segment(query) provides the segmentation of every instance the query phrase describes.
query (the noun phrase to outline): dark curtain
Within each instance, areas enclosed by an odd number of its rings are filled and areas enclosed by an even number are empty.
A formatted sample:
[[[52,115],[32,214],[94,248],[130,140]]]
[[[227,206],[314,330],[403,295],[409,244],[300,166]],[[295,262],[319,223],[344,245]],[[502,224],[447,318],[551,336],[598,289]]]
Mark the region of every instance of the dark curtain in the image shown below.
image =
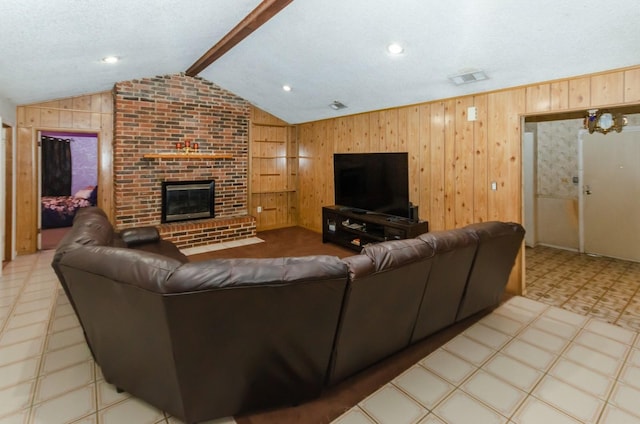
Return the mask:
[[[41,138],[42,146],[42,196],[71,196],[71,191],[72,167],[70,141],[71,140],[45,136]]]

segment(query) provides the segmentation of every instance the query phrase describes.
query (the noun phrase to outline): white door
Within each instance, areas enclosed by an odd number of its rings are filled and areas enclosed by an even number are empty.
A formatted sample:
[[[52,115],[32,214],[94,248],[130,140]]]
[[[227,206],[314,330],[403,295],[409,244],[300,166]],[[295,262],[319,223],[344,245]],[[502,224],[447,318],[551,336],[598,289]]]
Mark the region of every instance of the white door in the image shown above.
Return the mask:
[[[580,196],[582,209],[582,252],[640,262],[640,127],[627,127],[620,133],[610,133],[605,135],[599,133],[589,134],[585,132],[581,134],[582,192]]]

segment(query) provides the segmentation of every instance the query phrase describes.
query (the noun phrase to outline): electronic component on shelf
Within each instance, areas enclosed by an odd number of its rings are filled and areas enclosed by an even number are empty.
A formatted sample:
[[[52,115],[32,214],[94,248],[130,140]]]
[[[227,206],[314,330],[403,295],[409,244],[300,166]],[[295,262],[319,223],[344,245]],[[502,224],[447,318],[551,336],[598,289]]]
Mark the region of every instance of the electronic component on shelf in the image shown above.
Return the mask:
[[[342,224],[344,227],[356,230],[360,230],[364,227],[362,226],[364,225],[356,223],[352,223],[348,220],[346,220],[342,222]]]

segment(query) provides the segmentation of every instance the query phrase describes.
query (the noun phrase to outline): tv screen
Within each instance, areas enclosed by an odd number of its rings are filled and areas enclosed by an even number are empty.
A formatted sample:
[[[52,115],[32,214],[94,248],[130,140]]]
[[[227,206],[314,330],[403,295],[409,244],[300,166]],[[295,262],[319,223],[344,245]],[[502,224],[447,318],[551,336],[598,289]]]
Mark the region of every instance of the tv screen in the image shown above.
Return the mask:
[[[391,153],[340,153],[334,154],[334,172],[335,204],[358,211],[367,211],[404,217],[409,218],[408,160],[408,152]]]

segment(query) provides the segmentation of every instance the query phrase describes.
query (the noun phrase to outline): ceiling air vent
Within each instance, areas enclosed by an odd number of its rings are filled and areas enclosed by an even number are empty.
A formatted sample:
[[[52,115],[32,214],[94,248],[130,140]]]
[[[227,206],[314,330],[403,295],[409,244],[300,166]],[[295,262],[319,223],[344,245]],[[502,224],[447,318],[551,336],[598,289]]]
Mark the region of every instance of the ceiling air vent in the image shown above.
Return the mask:
[[[460,85],[480,81],[488,79],[487,75],[482,70],[475,70],[477,71],[472,71],[458,75],[448,77],[455,85]]]
[[[331,108],[335,110],[339,110],[347,108],[347,106],[341,102],[336,100],[337,101],[333,101],[329,106]]]

